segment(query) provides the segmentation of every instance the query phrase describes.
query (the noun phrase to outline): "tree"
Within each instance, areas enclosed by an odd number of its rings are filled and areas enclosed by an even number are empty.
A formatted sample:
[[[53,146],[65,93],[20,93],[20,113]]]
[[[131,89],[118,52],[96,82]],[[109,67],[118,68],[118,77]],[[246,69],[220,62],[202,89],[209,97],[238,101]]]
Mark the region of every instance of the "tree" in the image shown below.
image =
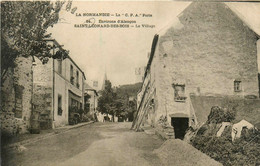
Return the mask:
[[[15,59],[19,56],[25,57],[34,56],[39,58],[43,63],[47,62],[49,58],[53,56],[50,51],[53,47],[47,43],[45,39],[49,38],[52,34],[47,34],[47,29],[57,23],[59,19],[59,12],[64,2],[59,1],[55,2],[45,1],[5,1],[1,3],[1,67],[1,72],[2,84],[8,70],[15,67]]]
[[[103,91],[101,91],[101,97],[98,98],[98,107],[97,109],[102,113],[109,114],[113,115],[114,114],[113,110],[114,106],[113,107],[114,103],[113,104],[116,95],[113,91],[111,82],[108,80],[106,80],[105,83],[105,87]]]
[[[114,116],[121,116],[125,117],[125,115],[123,114],[126,110],[126,108],[125,99],[124,99],[117,95],[116,91],[112,87],[111,81],[107,80],[105,82],[105,88],[102,92],[101,90],[101,97],[99,97],[98,102],[98,109],[101,113],[106,114],[110,114],[114,119]]]
[[[140,89],[142,85],[141,83],[137,83],[135,84],[123,85],[117,88],[116,87],[117,98],[119,98],[123,99],[124,103],[124,107],[120,110],[122,110],[119,115],[124,118],[128,118],[129,121],[132,121],[134,117],[134,113],[136,110],[137,105],[136,101],[136,97],[139,89]]]
[[[124,119],[129,118],[131,121],[133,118],[133,113],[136,109],[136,100],[129,101],[129,93],[133,96],[137,95],[133,92],[137,92],[139,90],[134,86],[136,85],[128,85],[113,89],[110,81],[108,79],[105,83],[105,88],[101,93],[101,97],[99,97],[98,102],[98,109],[101,113],[110,114],[110,115],[120,117]]]
[[[33,87],[32,60],[36,57],[41,60],[43,64],[48,62],[49,58],[58,58],[62,57],[66,58],[68,51],[61,49],[53,55],[51,50],[55,47],[49,44],[46,39],[49,39],[52,35],[47,33],[48,28],[56,24],[59,20],[59,13],[65,1],[5,1],[1,3],[1,97],[2,101],[1,106],[1,118],[1,124],[9,124],[9,119],[13,122],[15,117],[22,118],[24,123],[18,125],[12,125],[15,127],[4,127],[1,125],[1,129],[6,129],[6,132],[13,134],[18,133],[22,126],[28,128],[34,125],[37,126],[36,123],[31,123],[30,120],[37,111],[32,110],[32,95]],[[76,8],[71,9],[71,5],[72,1],[69,1],[66,7],[67,11],[75,12]],[[10,118],[6,118],[5,114]],[[4,121],[8,121],[8,123],[2,122]]]
[[[84,112],[87,113],[90,111],[90,105],[89,101],[90,103],[89,99],[92,97],[88,94],[85,94],[84,99],[85,102],[84,107]]]

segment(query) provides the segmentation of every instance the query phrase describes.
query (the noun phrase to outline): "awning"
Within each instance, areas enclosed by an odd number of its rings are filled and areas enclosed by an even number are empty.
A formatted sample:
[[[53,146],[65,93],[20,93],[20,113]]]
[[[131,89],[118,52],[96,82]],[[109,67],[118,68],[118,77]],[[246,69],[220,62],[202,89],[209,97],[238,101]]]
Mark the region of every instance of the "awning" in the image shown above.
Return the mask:
[[[82,97],[77,95],[71,91],[69,89],[69,98],[71,98],[80,102],[82,102]]]

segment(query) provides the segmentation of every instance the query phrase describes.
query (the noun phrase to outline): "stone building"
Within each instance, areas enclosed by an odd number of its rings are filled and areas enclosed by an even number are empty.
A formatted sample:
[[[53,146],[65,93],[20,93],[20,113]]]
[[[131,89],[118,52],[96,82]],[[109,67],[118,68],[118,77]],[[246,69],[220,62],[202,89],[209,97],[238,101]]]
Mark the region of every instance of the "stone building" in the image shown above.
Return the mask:
[[[90,113],[92,115],[97,112],[98,100],[98,95],[97,91],[86,83],[85,84],[85,105],[87,105]],[[89,96],[88,100],[86,100],[86,97]]]
[[[16,68],[7,70],[6,78],[0,78],[5,80],[1,86],[1,111],[0,115],[1,127],[1,133],[11,135],[25,133],[31,128],[30,124],[32,105],[31,101],[32,99],[32,61],[32,57],[30,56],[26,58],[21,56],[20,56],[15,59]]]
[[[70,107],[75,106],[73,107],[84,108],[84,82],[86,79],[84,73],[73,60],[70,56],[66,55],[55,59],[50,59],[46,64],[42,64],[40,60],[36,59],[33,68],[33,109],[35,112],[39,112],[40,125],[42,129],[59,127],[68,124],[69,120],[69,115]],[[56,40],[48,40],[53,46],[53,53],[56,54],[58,50],[62,53],[64,51]]]
[[[224,3],[193,2],[179,14],[176,20],[173,20],[171,24],[154,36],[151,50],[151,54],[145,71],[143,85],[137,97],[138,101],[138,114],[133,127],[137,129],[142,125],[146,123],[156,127],[161,116],[167,117],[167,122],[173,126],[175,131],[175,137],[181,138],[188,126],[204,122],[210,110],[210,106],[217,104],[221,104],[227,98],[248,100],[244,98],[258,99],[258,80],[257,76],[258,72],[257,61],[257,41],[260,35],[255,32],[232,10]],[[196,109],[198,103],[208,105],[208,109],[202,113]],[[212,103],[207,99],[211,98]]]

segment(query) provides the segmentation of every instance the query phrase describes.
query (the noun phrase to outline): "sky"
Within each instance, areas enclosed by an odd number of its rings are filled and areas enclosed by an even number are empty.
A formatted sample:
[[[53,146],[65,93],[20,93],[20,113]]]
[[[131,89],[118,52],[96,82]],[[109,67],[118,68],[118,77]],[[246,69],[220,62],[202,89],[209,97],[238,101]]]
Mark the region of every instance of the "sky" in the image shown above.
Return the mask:
[[[70,51],[70,55],[72,58],[85,73],[87,81],[91,86],[91,81],[98,81],[99,86],[101,88],[105,72],[107,73],[107,78],[111,81],[113,86],[135,83],[135,68],[138,67],[146,66],[148,59],[148,52],[150,52],[152,42],[154,35],[173,20],[191,3],[189,2],[162,2],[149,1],[137,2],[135,1],[131,2],[113,1],[115,2],[99,1],[73,1],[72,8],[77,7],[77,11],[73,14],[63,9],[60,14],[60,22],[48,31],[52,33],[52,38],[56,39],[65,49]],[[242,3],[227,3],[229,7],[237,13],[253,29],[260,34],[260,3]],[[99,19],[104,20],[129,20],[136,21],[138,25],[145,24],[154,25],[154,28],[75,28],[73,24],[82,24],[91,18],[95,18],[96,23]],[[83,13],[108,13],[113,14],[117,13],[122,15],[119,17],[112,16],[108,17],[95,17],[79,16],[79,14],[83,15]],[[141,14],[139,17],[126,17],[121,14],[127,14]],[[149,14],[153,17],[142,17],[142,14]]]

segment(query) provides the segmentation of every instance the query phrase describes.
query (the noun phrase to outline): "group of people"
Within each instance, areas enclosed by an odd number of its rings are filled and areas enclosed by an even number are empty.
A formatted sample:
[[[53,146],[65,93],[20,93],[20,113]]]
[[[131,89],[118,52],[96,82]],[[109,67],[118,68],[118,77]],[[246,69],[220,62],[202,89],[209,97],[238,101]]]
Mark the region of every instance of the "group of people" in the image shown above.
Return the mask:
[[[118,122],[118,117],[114,116],[114,119],[113,116],[109,114],[105,115],[107,114],[97,113],[97,118],[99,122]]]

